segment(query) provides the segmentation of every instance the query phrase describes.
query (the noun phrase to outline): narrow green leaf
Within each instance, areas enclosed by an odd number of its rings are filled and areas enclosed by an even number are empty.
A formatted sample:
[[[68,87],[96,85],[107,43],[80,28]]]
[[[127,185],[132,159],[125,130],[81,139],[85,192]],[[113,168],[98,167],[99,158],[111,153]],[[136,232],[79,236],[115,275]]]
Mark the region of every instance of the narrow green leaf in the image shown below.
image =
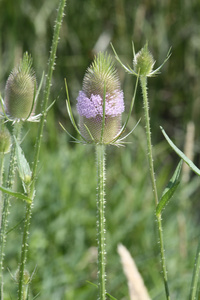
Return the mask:
[[[179,184],[179,182],[177,182],[177,183],[173,185],[174,186],[170,188],[161,199],[158,204],[156,208],[156,215],[158,216],[167,204],[172,197],[175,191]]]
[[[134,72],[135,71],[128,66],[127,68],[124,64],[123,64],[115,50],[111,42],[111,46],[115,55],[116,60],[120,63],[123,68],[130,74],[136,75],[137,77],[138,74]]]
[[[181,158],[185,161],[186,165],[187,163],[188,165],[196,174],[200,176],[200,170],[190,159],[186,157],[184,153],[179,149],[176,146],[171,140],[166,133],[162,127],[160,127],[163,134],[169,144],[173,149],[179,156]]]
[[[22,181],[26,184],[30,183],[31,179],[32,173],[30,169],[29,163],[28,163],[22,150],[15,136],[14,135],[14,139],[16,144],[16,151],[17,163],[18,167],[19,175]]]
[[[77,139],[69,133],[63,125],[59,122],[59,123],[62,128],[70,137],[76,141],[76,142],[81,143],[81,141]]]
[[[180,174],[182,165],[182,160],[181,160],[178,165],[173,175],[164,191],[160,200],[156,208],[156,215],[158,216],[162,211],[166,205],[172,197],[179,184],[180,183],[178,179],[179,179]]]
[[[1,186],[0,185],[0,190],[3,192],[8,194],[12,196],[23,200],[30,204],[32,203],[32,200],[30,198],[23,194],[18,192],[13,192],[12,190],[5,188]]]
[[[92,135],[92,134],[86,124],[84,124],[84,126],[86,129],[93,143],[95,141]]]

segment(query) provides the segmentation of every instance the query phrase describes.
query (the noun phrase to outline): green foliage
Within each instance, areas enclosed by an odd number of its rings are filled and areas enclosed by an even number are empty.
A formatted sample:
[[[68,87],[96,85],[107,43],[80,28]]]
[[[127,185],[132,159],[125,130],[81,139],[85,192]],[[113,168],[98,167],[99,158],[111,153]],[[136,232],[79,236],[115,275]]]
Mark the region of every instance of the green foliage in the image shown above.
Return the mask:
[[[179,179],[180,174],[182,165],[182,161],[180,161],[172,177],[164,191],[160,200],[156,208],[156,214],[157,216],[161,214],[162,210],[164,209],[166,205],[172,197],[178,186],[180,182]]]
[[[191,169],[192,170],[198,175],[200,176],[200,169],[196,167],[196,166],[182,151],[178,148],[176,146],[171,140],[162,128],[161,126],[161,128],[162,132],[166,139],[169,144],[173,149],[179,156],[179,157],[185,161]]]
[[[27,202],[27,203],[31,203],[33,201],[25,195],[21,193],[15,192],[14,192],[11,190],[7,188],[5,188],[1,186],[0,185],[0,190],[5,193],[17,198],[21,199]]]
[[[159,66],[171,45],[172,56],[156,80],[150,80],[149,95],[151,103],[152,136],[154,147],[155,170],[157,177],[158,190],[161,192],[171,177],[176,158],[168,149],[159,128],[161,124],[177,142],[178,147],[183,147],[186,125],[189,120],[194,120],[196,127],[196,137],[200,134],[199,103],[200,88],[199,83],[199,50],[200,38],[199,33],[200,3],[196,1],[163,2],[147,1],[97,1],[86,0],[77,2],[69,1],[63,25],[51,95],[51,100],[58,98],[54,110],[49,111],[40,159],[36,194],[30,230],[30,249],[27,268],[31,274],[37,265],[30,287],[31,298],[39,294],[38,299],[44,300],[65,299],[96,299],[97,292],[86,281],[96,282],[96,201],[96,175],[94,165],[94,151],[93,147],[70,143],[69,139],[59,126],[59,120],[71,134],[76,136],[76,132],[71,126],[66,113],[65,104],[66,95],[64,87],[64,78],[67,78],[73,112],[75,108],[75,100],[81,87],[85,69],[97,51],[108,50],[112,55],[112,50],[103,38],[107,35],[125,64],[132,64],[131,38],[139,50],[148,38],[148,44]],[[124,148],[110,147],[107,156],[107,244],[107,286],[108,293],[119,299],[129,300],[127,284],[116,250],[118,243],[122,243],[131,251],[153,300],[164,299],[155,234],[153,201],[145,155],[146,148],[143,119],[129,139],[130,143]],[[15,63],[25,50],[32,53],[36,75],[40,79],[43,70],[47,71],[47,65],[57,2],[52,0],[20,1],[0,0],[0,90],[4,89],[6,80]],[[189,183],[180,185],[179,191],[163,212],[164,232],[169,283],[173,299],[185,299],[189,292],[188,284],[191,280],[193,264],[197,245],[199,200],[198,192],[199,178],[192,177]],[[21,239],[21,224],[24,214],[24,203],[20,201],[13,201],[9,218],[9,223],[5,262],[5,270],[9,269],[13,275],[18,268],[17,261]],[[36,124],[26,124],[23,134],[29,133],[23,143],[24,152],[28,161],[32,162],[37,128]],[[125,94],[126,108],[130,105],[133,92],[133,78],[119,68],[119,73]],[[15,299],[17,287],[9,273],[5,271],[5,300]],[[130,117],[129,129],[130,131],[142,114],[141,96],[138,92],[135,103],[134,118]],[[199,163],[199,142],[195,139],[195,162]],[[97,43],[101,37],[103,42]]]
[[[42,147],[42,153],[46,154],[41,158],[40,169],[30,232],[30,249],[27,268],[31,274],[37,265],[37,269],[30,286],[33,296],[40,292],[40,299],[71,299],[80,297],[80,299],[96,299],[97,291],[87,284],[87,280],[96,283],[96,195],[96,173],[94,164],[95,158],[93,147],[73,144],[69,144],[65,134],[61,133],[55,151],[47,151],[48,145]],[[147,162],[144,158],[146,147],[143,139],[144,131],[140,124],[134,134],[135,142],[124,148],[109,147],[107,157],[107,183],[106,187],[107,201],[107,292],[117,299],[124,297],[128,300],[128,291],[127,284],[116,249],[119,242],[123,243],[131,251],[144,278],[146,284],[153,299],[160,299],[163,289],[161,276],[159,272],[158,249],[156,243],[151,191],[148,176]],[[182,193],[173,200],[166,208],[163,214],[165,222],[164,230],[166,238],[166,253],[169,264],[169,279],[174,291],[178,293],[184,297],[188,290],[186,283],[191,278],[195,245],[194,221],[190,206],[183,211],[181,204],[189,205],[188,198],[195,189],[195,182],[186,188],[183,187]],[[15,258],[19,250],[20,236],[20,225],[8,234],[6,266],[14,273],[17,268]],[[23,218],[23,204],[20,205],[18,200],[17,207],[15,202],[10,215],[10,229]],[[158,181],[159,191],[161,191],[169,178],[170,167],[165,164],[158,172]],[[161,144],[155,148],[156,157],[165,162],[167,153],[165,145]],[[17,287],[8,285],[10,278],[8,274],[7,288],[11,294]],[[24,142],[25,149],[30,147],[32,141],[27,138]],[[183,275],[180,279],[178,275],[180,271]],[[13,249],[13,240],[16,245]],[[181,220],[180,215],[184,212]]]
[[[17,164],[19,175],[22,181],[25,185],[25,186],[30,184],[32,173],[30,169],[29,163],[28,163],[20,146],[15,136],[14,137],[14,141],[16,144],[16,152]],[[25,192],[27,192],[26,190],[25,188]]]

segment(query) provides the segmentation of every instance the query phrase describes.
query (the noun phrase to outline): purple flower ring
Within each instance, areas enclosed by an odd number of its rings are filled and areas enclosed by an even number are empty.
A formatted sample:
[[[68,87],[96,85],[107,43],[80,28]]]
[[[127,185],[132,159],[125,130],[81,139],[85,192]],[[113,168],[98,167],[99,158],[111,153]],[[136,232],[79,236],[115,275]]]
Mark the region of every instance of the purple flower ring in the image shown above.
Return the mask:
[[[99,95],[93,95],[93,93],[89,99],[84,92],[80,90],[77,100],[77,110],[80,116],[84,116],[87,118],[94,118],[99,115],[99,116],[103,117],[103,100],[101,96]],[[124,110],[124,98],[123,91],[115,91],[117,92],[113,95],[106,94],[105,105],[105,116],[110,116],[114,117],[121,114]]]
[[[92,93],[89,99],[83,91],[80,91],[77,100],[77,110],[80,116],[80,128],[83,135],[87,140],[91,139],[88,132],[86,128],[88,127],[93,138],[95,142],[98,142],[100,139],[102,125],[103,111],[103,98],[99,95],[93,95]],[[104,135],[103,139],[104,143],[109,143],[118,133],[120,129],[121,125],[121,115],[125,108],[124,105],[124,98],[123,91],[117,91],[112,95],[106,93],[105,106],[105,122]]]

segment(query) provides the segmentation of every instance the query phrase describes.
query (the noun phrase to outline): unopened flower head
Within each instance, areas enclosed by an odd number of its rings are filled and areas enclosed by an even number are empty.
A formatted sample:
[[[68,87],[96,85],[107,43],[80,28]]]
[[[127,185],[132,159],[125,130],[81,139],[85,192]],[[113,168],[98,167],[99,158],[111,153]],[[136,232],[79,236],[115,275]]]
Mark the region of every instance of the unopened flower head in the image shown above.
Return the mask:
[[[0,153],[8,153],[10,151],[11,141],[11,136],[9,131],[5,126],[3,123],[1,126],[0,124]]]
[[[79,93],[77,100],[77,110],[80,116],[80,129],[81,133],[88,142],[102,143],[109,144],[117,135],[121,128],[121,115],[124,110],[124,100],[123,91],[120,90],[120,82],[117,73],[110,56],[104,53],[100,53],[95,57],[94,61],[88,69],[83,80],[83,89]],[[104,121],[104,125],[103,136],[102,133],[102,125]],[[105,100],[105,106],[103,105]]]
[[[24,120],[28,118],[34,111],[34,98],[36,90],[36,78],[34,72],[32,68],[32,60],[30,56],[26,53],[25,53],[19,65],[15,68],[13,70],[9,76],[6,84],[5,91],[5,100],[4,98],[5,111],[8,117],[14,120]]]
[[[152,55],[148,49],[148,44],[146,44],[135,56],[133,60],[133,65],[135,73],[136,73],[142,76],[151,76],[152,72],[155,62]]]

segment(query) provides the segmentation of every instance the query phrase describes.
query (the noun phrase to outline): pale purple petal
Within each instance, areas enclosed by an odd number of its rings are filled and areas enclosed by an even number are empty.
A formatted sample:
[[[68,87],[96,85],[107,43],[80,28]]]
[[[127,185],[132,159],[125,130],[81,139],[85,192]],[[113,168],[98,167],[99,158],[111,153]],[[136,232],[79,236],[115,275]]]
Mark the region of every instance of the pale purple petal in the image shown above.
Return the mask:
[[[103,100],[100,95],[93,95],[93,93],[89,99],[84,92],[80,90],[77,100],[77,110],[79,114],[79,115],[84,116],[87,118],[93,118],[99,115],[103,118]],[[123,91],[116,91],[116,93],[112,96],[111,97],[108,93],[106,96],[105,109],[105,115],[114,117],[121,114],[124,110],[124,100]]]

